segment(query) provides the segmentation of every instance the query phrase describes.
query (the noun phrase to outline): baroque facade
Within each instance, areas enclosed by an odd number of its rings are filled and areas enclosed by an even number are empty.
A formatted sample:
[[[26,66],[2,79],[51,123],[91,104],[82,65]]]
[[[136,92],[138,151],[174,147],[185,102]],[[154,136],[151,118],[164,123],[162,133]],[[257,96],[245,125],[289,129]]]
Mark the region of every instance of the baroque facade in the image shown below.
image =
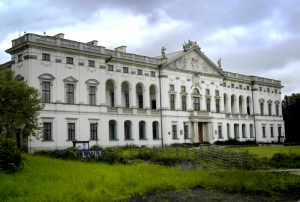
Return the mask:
[[[40,121],[44,126],[44,131],[41,137],[34,137],[30,147],[34,149],[64,149],[71,146],[75,143],[84,143],[90,146],[98,144],[104,147],[131,144],[150,146],[159,146],[165,144],[208,141],[212,143],[218,140],[226,140],[230,138],[241,140],[255,139],[260,142],[277,142],[280,136],[284,136],[284,124],[281,107],[281,82],[277,80],[245,75],[224,71],[221,67],[221,59],[215,64],[202,52],[197,42],[189,41],[183,45],[183,50],[166,54],[164,46],[161,51],[162,55],[157,57],[150,57],[127,53],[126,46],[117,47],[113,51],[97,45],[97,40],[85,43],[64,39],[64,33],[53,36],[43,36],[30,33],[12,41],[12,47],[5,51],[11,55],[11,61],[0,66],[10,66],[16,73],[18,81],[27,81],[29,85],[39,89],[46,107],[40,113]]]

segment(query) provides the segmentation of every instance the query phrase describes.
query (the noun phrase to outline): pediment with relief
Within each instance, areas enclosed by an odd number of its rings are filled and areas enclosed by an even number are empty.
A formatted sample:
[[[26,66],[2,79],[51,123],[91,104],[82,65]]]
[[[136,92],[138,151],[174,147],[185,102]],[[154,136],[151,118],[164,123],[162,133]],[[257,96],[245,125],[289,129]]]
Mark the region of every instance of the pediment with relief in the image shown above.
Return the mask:
[[[200,55],[199,51],[195,49],[195,50],[192,51],[176,59],[167,65],[167,66],[172,68],[188,70],[193,71],[197,73],[203,73],[217,75],[223,76],[219,69],[215,66],[209,62],[201,55]]]
[[[62,80],[65,82],[73,83],[77,83],[78,81],[78,80],[71,76],[68,77]]]

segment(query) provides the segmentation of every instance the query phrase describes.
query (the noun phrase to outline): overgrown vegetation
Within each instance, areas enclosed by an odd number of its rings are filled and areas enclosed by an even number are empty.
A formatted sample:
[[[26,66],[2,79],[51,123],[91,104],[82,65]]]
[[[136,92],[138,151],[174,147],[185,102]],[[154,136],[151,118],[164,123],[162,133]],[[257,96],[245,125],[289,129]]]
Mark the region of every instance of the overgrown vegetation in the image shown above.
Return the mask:
[[[300,145],[300,142],[288,142],[290,143],[285,143],[282,145],[287,146],[296,146]]]
[[[260,171],[250,171],[226,170],[222,172],[194,171],[183,171],[179,169],[150,164],[142,164],[124,165],[120,164],[114,165],[91,163],[88,164],[74,161],[64,161],[60,159],[52,159],[39,156],[25,155],[29,160],[31,164],[25,166],[24,170],[13,175],[0,175],[0,196],[1,200],[14,202],[23,201],[111,201],[128,198],[128,196],[141,195],[151,192],[161,191],[167,189],[176,189],[202,187],[210,189],[213,188],[235,193],[259,194],[268,195],[291,194],[300,190],[300,176],[287,174],[271,173]]]
[[[47,151],[43,150],[37,151],[33,155],[43,156],[65,160],[83,161],[88,162],[93,162],[97,163],[98,162],[102,162],[110,164],[116,164],[120,163],[122,164],[126,164],[129,162],[123,156],[115,152],[110,148],[103,149],[102,152],[102,156],[98,157],[97,157],[93,154],[89,154],[91,153],[87,152],[87,158],[85,161],[83,158],[82,151],[78,150],[75,151],[77,152],[70,151],[73,150],[73,147],[68,147],[65,151],[61,152],[58,150]],[[75,149],[77,149],[76,146]]]
[[[17,144],[15,139],[8,138],[6,139],[2,138],[0,133],[0,171],[7,173],[14,173],[23,169],[24,167],[24,163],[26,163],[26,158],[21,155],[22,154],[20,149],[18,149]]]
[[[200,142],[186,143],[174,143],[170,145],[173,147],[199,147],[201,145],[210,145],[210,142],[207,142],[203,141],[205,142]]]
[[[240,141],[236,139],[231,139],[230,137],[230,139],[223,141],[219,141],[219,140],[214,143],[216,145],[255,145],[257,144],[255,140],[250,140]]]
[[[275,153],[271,159],[270,160],[270,165],[271,165],[277,168],[300,168],[300,154],[292,153],[286,154],[288,153]]]

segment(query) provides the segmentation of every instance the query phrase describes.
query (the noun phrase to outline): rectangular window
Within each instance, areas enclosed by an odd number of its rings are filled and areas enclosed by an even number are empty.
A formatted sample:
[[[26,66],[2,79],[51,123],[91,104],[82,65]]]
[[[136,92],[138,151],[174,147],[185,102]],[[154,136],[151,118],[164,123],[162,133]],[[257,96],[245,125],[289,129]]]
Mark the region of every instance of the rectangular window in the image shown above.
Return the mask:
[[[176,125],[172,125],[172,138],[175,139],[177,138],[177,126]]]
[[[48,54],[42,53],[42,60],[50,61],[50,54]]]
[[[139,95],[139,108],[141,108],[142,110],[143,106],[143,95]]]
[[[145,139],[145,122],[141,121],[139,123],[139,139]]]
[[[270,88],[267,88],[267,92],[270,93]]]
[[[278,127],[278,136],[281,137],[281,127]]]
[[[19,55],[18,56],[18,62],[22,61],[22,54],[21,54]]]
[[[186,92],[186,87],[185,86],[181,86],[181,92]]]
[[[234,88],[234,84],[231,84],[231,88]]]
[[[129,94],[125,94],[126,106],[126,108],[129,108]]]
[[[75,140],[75,123],[68,123],[68,140]]]
[[[170,91],[174,91],[174,85],[170,85]]]
[[[217,89],[215,92],[215,96],[219,96],[219,91]]]
[[[45,102],[50,102],[50,82],[42,82],[42,101]]]
[[[242,127],[242,134],[243,138],[246,138],[246,131],[245,124],[243,124]]]
[[[210,111],[210,98],[208,98],[206,99],[207,111]]]
[[[239,138],[239,125],[238,124],[234,124],[234,132],[235,138]]]
[[[66,57],[66,63],[69,64],[73,64],[73,58],[71,57]]]
[[[272,137],[274,137],[273,131],[273,127],[270,127],[271,138]]]
[[[111,95],[111,107],[114,107],[114,92],[112,92]]]
[[[182,110],[185,111],[186,111],[186,96],[182,96]]]
[[[91,140],[97,140],[97,128],[96,124],[90,124],[90,136]]]
[[[108,71],[114,71],[114,69],[113,65],[108,65]]]
[[[128,67],[123,67],[123,73],[128,73]]]
[[[262,116],[264,112],[264,108],[263,110],[264,107],[264,104],[262,103],[260,103],[261,113]]]
[[[226,87],[226,82],[223,82],[223,87]]]
[[[67,103],[70,104],[74,104],[74,88],[73,84],[67,84]]]
[[[193,106],[195,111],[199,111],[200,109],[199,97],[193,97]]]
[[[159,138],[158,135],[158,122],[154,121],[152,124],[153,132],[153,139],[158,139]]]
[[[95,87],[94,86],[90,86],[89,89],[89,104],[92,105],[96,105],[95,89]]]
[[[245,87],[247,88],[245,89],[250,90],[250,87],[248,86]]]
[[[43,125],[44,131],[43,129],[44,138],[42,139],[47,140],[51,140],[51,123],[43,123]]]
[[[170,96],[170,104],[171,110],[175,110],[175,96],[176,95],[172,94]]]
[[[93,67],[95,67],[95,61],[89,60],[88,61],[88,66]]]
[[[239,85],[239,89],[242,89],[242,85]]]
[[[150,71],[150,75],[151,77],[155,77],[155,71]]]
[[[277,89],[275,89],[275,93],[277,94]]]
[[[206,95],[210,95],[210,93],[209,89],[206,89]]]
[[[222,126],[218,126],[218,137],[221,138],[222,138]]]
[[[188,137],[188,125],[184,125],[184,138],[187,139],[188,139],[189,135]]]
[[[137,73],[138,75],[142,75],[142,70],[141,69],[137,69]]]
[[[262,129],[263,137],[266,137],[265,130],[265,126],[263,126]]]
[[[279,105],[276,105],[276,116],[279,116]]]
[[[273,115],[272,114],[272,110],[271,109],[272,105],[270,104],[268,106],[269,110],[268,110],[269,112],[269,116]]]
[[[227,124],[227,137],[229,140],[230,136],[230,124]]]
[[[220,113],[219,99],[216,99],[216,112],[219,113]]]
[[[255,137],[253,135],[253,126],[254,125],[250,124],[250,138],[251,138]]]
[[[262,91],[262,87],[259,87],[259,91]]]

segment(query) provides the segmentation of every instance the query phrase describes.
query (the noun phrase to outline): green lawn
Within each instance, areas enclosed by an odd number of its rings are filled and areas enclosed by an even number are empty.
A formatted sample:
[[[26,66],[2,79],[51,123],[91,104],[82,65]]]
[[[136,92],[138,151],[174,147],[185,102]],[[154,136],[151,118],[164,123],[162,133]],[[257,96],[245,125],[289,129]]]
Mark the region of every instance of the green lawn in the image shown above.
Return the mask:
[[[214,188],[236,193],[241,192],[270,194],[277,193],[282,193],[295,190],[300,190],[300,176],[286,175],[282,175],[274,173],[268,173],[261,171],[243,171],[233,170],[222,172],[194,171],[184,171],[174,168],[169,168],[157,165],[147,164],[121,165],[109,165],[101,163],[90,163],[71,161],[66,161],[37,156],[25,155],[29,161],[29,165],[26,165],[23,171],[13,174],[0,174],[0,197],[1,201],[20,201],[24,202],[41,201],[112,201],[126,198],[129,196],[138,195],[168,189],[192,188],[198,186],[206,188]]]
[[[253,147],[238,147],[230,148],[228,149],[235,150],[249,150],[249,153],[251,153],[259,155],[261,157],[265,157],[270,158],[276,153],[290,153],[288,152],[296,153],[300,154],[300,146],[257,146]]]

